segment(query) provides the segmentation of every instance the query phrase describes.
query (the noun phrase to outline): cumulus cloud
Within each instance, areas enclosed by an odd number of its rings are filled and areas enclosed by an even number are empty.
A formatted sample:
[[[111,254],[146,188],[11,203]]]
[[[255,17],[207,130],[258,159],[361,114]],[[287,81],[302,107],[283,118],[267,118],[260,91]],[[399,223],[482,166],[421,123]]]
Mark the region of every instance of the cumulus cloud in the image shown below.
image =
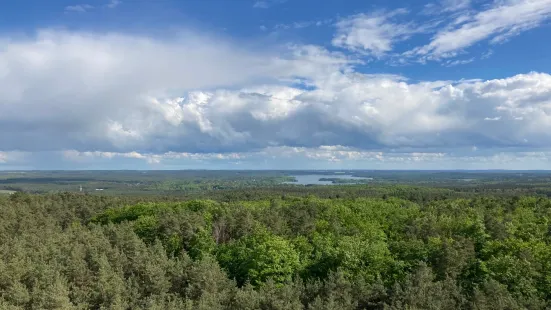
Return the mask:
[[[264,79],[268,81],[282,75],[287,76],[289,70],[300,73],[301,70],[293,70],[293,64],[274,56],[278,51],[247,50],[219,39],[189,33],[164,41],[126,35],[77,33],[53,31],[42,31],[32,38],[13,40],[8,38],[0,39],[0,121],[1,141],[7,144],[1,148],[29,150],[72,148],[103,148],[106,137],[124,149],[126,138],[137,138],[136,133],[162,125],[165,119],[158,119],[152,111],[162,111],[151,101],[152,97],[177,96],[188,90],[227,86],[232,87]],[[332,60],[312,48],[314,63]],[[308,66],[306,61],[302,72],[306,74],[317,68]],[[297,63],[304,56],[296,55]]]
[[[499,80],[479,81],[409,83],[397,77],[358,74],[354,72],[344,73],[337,71],[310,81],[314,88],[308,89],[278,85],[264,85],[236,90],[218,90],[210,92],[191,92],[185,97],[164,100],[152,99],[151,116],[154,112],[161,117],[163,126],[151,127],[122,125],[136,134],[122,132],[120,139],[126,141],[130,149],[146,150],[153,139],[144,137],[156,137],[161,150],[204,152],[240,152],[286,146],[313,148],[323,145],[340,145],[365,150],[410,149],[420,151],[428,148],[450,150],[459,147],[470,147],[473,143],[486,148],[513,147],[548,148],[549,132],[548,110],[551,98],[551,75],[532,73]],[[174,141],[188,141],[179,144]]]
[[[496,1],[490,6],[484,10],[472,14],[467,11],[457,17],[445,28],[437,32],[430,43],[422,47],[416,48],[413,52],[419,55],[429,55],[435,58],[442,58],[453,57],[459,52],[481,41],[488,40],[494,44],[503,42],[511,37],[538,26],[551,18],[551,0],[508,0],[506,1]]]

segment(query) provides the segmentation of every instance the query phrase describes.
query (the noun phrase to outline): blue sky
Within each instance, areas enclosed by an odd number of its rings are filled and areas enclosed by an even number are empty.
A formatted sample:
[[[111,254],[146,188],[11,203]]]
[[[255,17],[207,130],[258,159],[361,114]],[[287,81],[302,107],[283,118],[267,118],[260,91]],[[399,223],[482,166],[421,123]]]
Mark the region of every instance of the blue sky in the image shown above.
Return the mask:
[[[60,1],[21,0],[4,2],[0,15],[0,132],[0,169],[293,169],[301,168],[318,169],[551,169],[551,0],[450,0],[432,1],[192,0]]]

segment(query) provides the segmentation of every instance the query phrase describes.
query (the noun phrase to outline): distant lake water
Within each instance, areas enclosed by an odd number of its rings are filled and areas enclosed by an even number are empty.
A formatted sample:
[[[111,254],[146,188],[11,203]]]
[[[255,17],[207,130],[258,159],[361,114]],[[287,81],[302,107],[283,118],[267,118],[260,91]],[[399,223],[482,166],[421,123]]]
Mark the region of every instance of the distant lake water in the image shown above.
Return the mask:
[[[372,178],[358,177],[350,175],[336,174],[332,175],[324,174],[312,174],[308,175],[290,175],[298,181],[294,182],[284,182],[284,184],[308,185],[336,185],[330,181],[320,181],[321,178],[334,178],[352,180],[364,180]]]

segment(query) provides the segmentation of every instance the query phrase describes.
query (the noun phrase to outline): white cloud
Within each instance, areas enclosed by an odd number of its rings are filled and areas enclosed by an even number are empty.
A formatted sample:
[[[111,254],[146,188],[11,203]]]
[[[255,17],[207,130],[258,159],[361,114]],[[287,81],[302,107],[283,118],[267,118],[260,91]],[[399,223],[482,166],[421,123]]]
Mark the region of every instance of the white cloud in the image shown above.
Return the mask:
[[[113,152],[89,151],[81,152],[74,150],[66,150],[62,152],[63,157],[71,161],[77,162],[81,162],[86,161],[92,159],[111,159],[115,158],[138,159],[144,160],[151,164],[161,163],[160,162],[161,155],[151,154],[142,154],[134,151],[130,152],[123,153]]]
[[[459,16],[447,27],[441,30],[433,37],[431,42],[424,46],[413,50],[414,54],[421,55],[429,55],[435,58],[443,58],[452,57],[463,50],[478,42],[489,40],[493,44],[500,43],[527,30],[534,28],[540,25],[551,17],[551,0],[508,0],[506,1],[496,1],[488,8],[475,14],[471,14],[466,12]]]
[[[423,13],[431,15],[436,14],[441,14],[459,11],[464,10],[469,8],[471,4],[471,0],[443,0],[436,3],[430,3],[425,6]]]
[[[256,1],[253,5],[254,8],[262,8],[264,9],[269,7],[268,2],[266,1]]]
[[[351,16],[341,20],[336,23],[337,31],[332,42],[334,46],[345,48],[354,51],[360,52],[379,57],[393,50],[395,44],[400,41],[406,40],[412,35],[419,32],[424,31],[424,29],[417,27],[410,23],[401,23],[393,21],[397,16],[408,13],[403,9],[399,9],[391,12],[381,12],[370,14],[360,14]]]
[[[144,126],[139,132],[162,125],[155,122],[163,121],[147,114],[157,109],[148,98],[178,95],[188,90],[245,84],[264,78],[268,81],[282,75],[287,76],[290,70],[295,72],[293,63],[277,57],[278,51],[247,50],[219,39],[188,33],[173,39],[161,40],[114,34],[100,34],[42,31],[35,37],[22,40],[1,39],[0,64],[0,126],[3,133],[1,140],[12,145],[11,148],[33,149],[56,149],[76,146],[80,149],[103,143],[107,137],[114,143],[125,144],[124,139],[136,137],[134,126]],[[308,68],[306,60],[303,74],[313,74],[317,67]],[[334,59],[319,52],[316,57],[320,61]],[[15,134],[29,137],[18,142]],[[297,62],[303,56],[297,55]],[[50,141],[50,137],[59,137]]]
[[[67,150],[62,152],[63,156],[67,159],[73,161],[78,162],[97,159],[113,159],[117,158],[138,159],[143,160],[150,164],[157,164],[169,160],[191,160],[195,161],[216,160],[242,159],[251,155],[248,153],[199,153],[177,152],[169,152],[160,154],[152,153],[147,153],[129,152],[125,153],[113,152],[101,152],[97,151],[91,152],[81,152],[74,150]]]
[[[94,7],[94,6],[87,4],[80,4],[78,5],[66,6],[64,10],[66,11],[64,12],[78,12],[83,13],[93,9]]]
[[[479,154],[496,149],[510,149],[516,152],[534,152],[551,148],[551,74],[533,73],[492,80],[411,82],[400,76],[362,74],[353,70],[354,60],[316,46],[288,46],[284,52],[278,47],[247,51],[231,43],[194,34],[163,40],[123,35],[107,35],[46,31],[32,38],[16,41],[1,40],[0,57],[0,136],[0,152],[63,152],[66,159],[98,158],[108,160],[115,158],[144,161],[153,164],[181,160],[259,160],[263,157],[293,155],[308,159],[341,163],[356,160],[403,159],[421,162],[472,150],[474,144]]]
[[[277,24],[273,27],[275,31],[280,30],[299,29],[311,27],[318,27],[331,24],[333,21],[333,19],[325,19],[323,20],[319,20],[303,21],[290,23],[282,24]]]
[[[262,9],[266,9],[278,4],[280,4],[285,2],[288,0],[259,0],[254,2],[253,7],[254,8]]]
[[[450,67],[460,65],[467,64],[472,62],[476,59],[473,57],[468,59],[454,60],[448,60],[444,62],[444,66]]]
[[[259,151],[250,152],[230,153],[186,153],[169,152],[162,154],[141,153],[133,152],[127,153],[105,152],[80,152],[73,150],[63,152],[63,156],[67,159],[74,162],[92,161],[100,159],[111,159],[124,158],[139,159],[151,164],[156,164],[167,163],[175,161],[194,161],[199,162],[236,160],[237,161],[254,161],[266,158],[272,158],[285,161],[289,159],[308,160],[312,160],[320,162],[356,162],[360,161],[371,162],[376,162],[431,161],[446,157],[447,155],[443,153],[420,152],[402,153],[391,153],[376,151],[366,151],[338,145],[322,146],[314,148],[298,147],[268,147]]]
[[[204,169],[221,169],[234,168],[236,164],[240,167],[259,169],[280,169],[284,168],[307,169],[504,169],[551,169],[551,153],[549,149],[538,151],[520,151],[516,152],[506,151],[489,152],[481,151],[475,146],[465,149],[463,153],[423,152],[415,152],[369,151],[336,145],[326,145],[313,148],[299,147],[268,147],[259,151],[231,153],[183,153],[171,152],[160,154],[154,153],[79,152],[75,150],[49,154],[42,152],[32,154],[36,159],[46,157],[55,162],[55,157],[61,155],[64,161],[54,164],[54,168],[72,169],[85,166],[97,169],[106,169],[116,167],[120,169],[121,165],[135,169],[179,169],[183,168]],[[36,168],[31,165],[27,169]],[[25,155],[30,158],[30,153]]]
[[[155,104],[169,127],[140,130],[140,136],[158,135],[162,132],[172,139],[180,141],[195,141],[187,132],[200,135],[204,150],[219,149],[224,151],[260,149],[272,146],[287,146],[314,147],[339,144],[349,147],[366,150],[411,149],[421,150],[431,148],[448,150],[457,147],[470,147],[474,142],[481,147],[525,147],[525,137],[538,137],[530,147],[548,147],[550,123],[548,115],[551,104],[551,75],[534,73],[498,80],[450,83],[440,82],[408,84],[402,80],[384,76],[368,76],[356,73],[341,73],[333,72],[326,76],[319,76],[311,81],[316,89],[307,90],[285,86],[268,85],[248,88],[237,91],[219,90],[207,93],[201,92],[191,93],[184,99],[159,101]],[[144,148],[140,139],[129,139],[135,143],[133,147]],[[493,114],[491,124],[482,120]],[[136,131],[145,126],[135,126]]]
[[[16,151],[12,151],[4,152],[0,151],[0,164],[11,164],[15,162],[17,162],[25,158],[26,156],[25,152]]]
[[[487,51],[483,54],[482,55],[480,58],[481,59],[486,59],[490,58],[493,54],[494,53],[493,50],[492,51],[491,49]]]
[[[116,8],[118,6],[123,2],[119,0],[112,0],[107,4],[106,3],[105,7],[112,9]]]

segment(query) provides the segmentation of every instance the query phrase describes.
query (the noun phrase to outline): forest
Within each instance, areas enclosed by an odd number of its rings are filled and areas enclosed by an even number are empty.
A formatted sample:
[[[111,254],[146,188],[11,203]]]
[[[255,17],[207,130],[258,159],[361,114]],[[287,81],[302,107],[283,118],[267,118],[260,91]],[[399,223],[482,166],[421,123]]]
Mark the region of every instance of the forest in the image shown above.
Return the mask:
[[[177,196],[181,198],[197,198],[219,196],[226,194],[232,195],[236,192],[257,191],[271,191],[279,193],[293,192],[301,195],[306,192],[325,192],[334,191],[349,192],[350,187],[356,185],[357,191],[386,191],[393,186],[409,186],[424,187],[428,190],[446,189],[457,192],[486,193],[509,195],[524,194],[546,195],[551,197],[551,171],[512,171],[490,170],[478,171],[474,170],[454,171],[409,170],[405,171],[393,170],[328,170],[324,171],[276,170],[153,170],[143,171],[136,170],[106,171],[97,170],[81,171],[73,171],[0,171],[0,191],[11,191],[41,194],[48,193],[79,192],[81,187],[84,193],[115,196],[126,195],[139,196],[152,195]],[[330,181],[338,189],[324,189],[318,186],[289,186],[301,184],[292,182],[302,175],[316,175],[320,181]],[[340,178],[343,174],[358,178],[365,178],[364,180]],[[357,183],[363,183],[370,186],[361,186]]]
[[[85,193],[48,193],[38,194],[19,192],[0,196],[0,309],[377,309],[549,309],[551,303],[551,200],[544,194],[516,188],[490,186],[481,190],[403,185],[371,186],[363,184],[344,186],[273,186],[210,192],[188,197],[164,195],[104,195]]]

